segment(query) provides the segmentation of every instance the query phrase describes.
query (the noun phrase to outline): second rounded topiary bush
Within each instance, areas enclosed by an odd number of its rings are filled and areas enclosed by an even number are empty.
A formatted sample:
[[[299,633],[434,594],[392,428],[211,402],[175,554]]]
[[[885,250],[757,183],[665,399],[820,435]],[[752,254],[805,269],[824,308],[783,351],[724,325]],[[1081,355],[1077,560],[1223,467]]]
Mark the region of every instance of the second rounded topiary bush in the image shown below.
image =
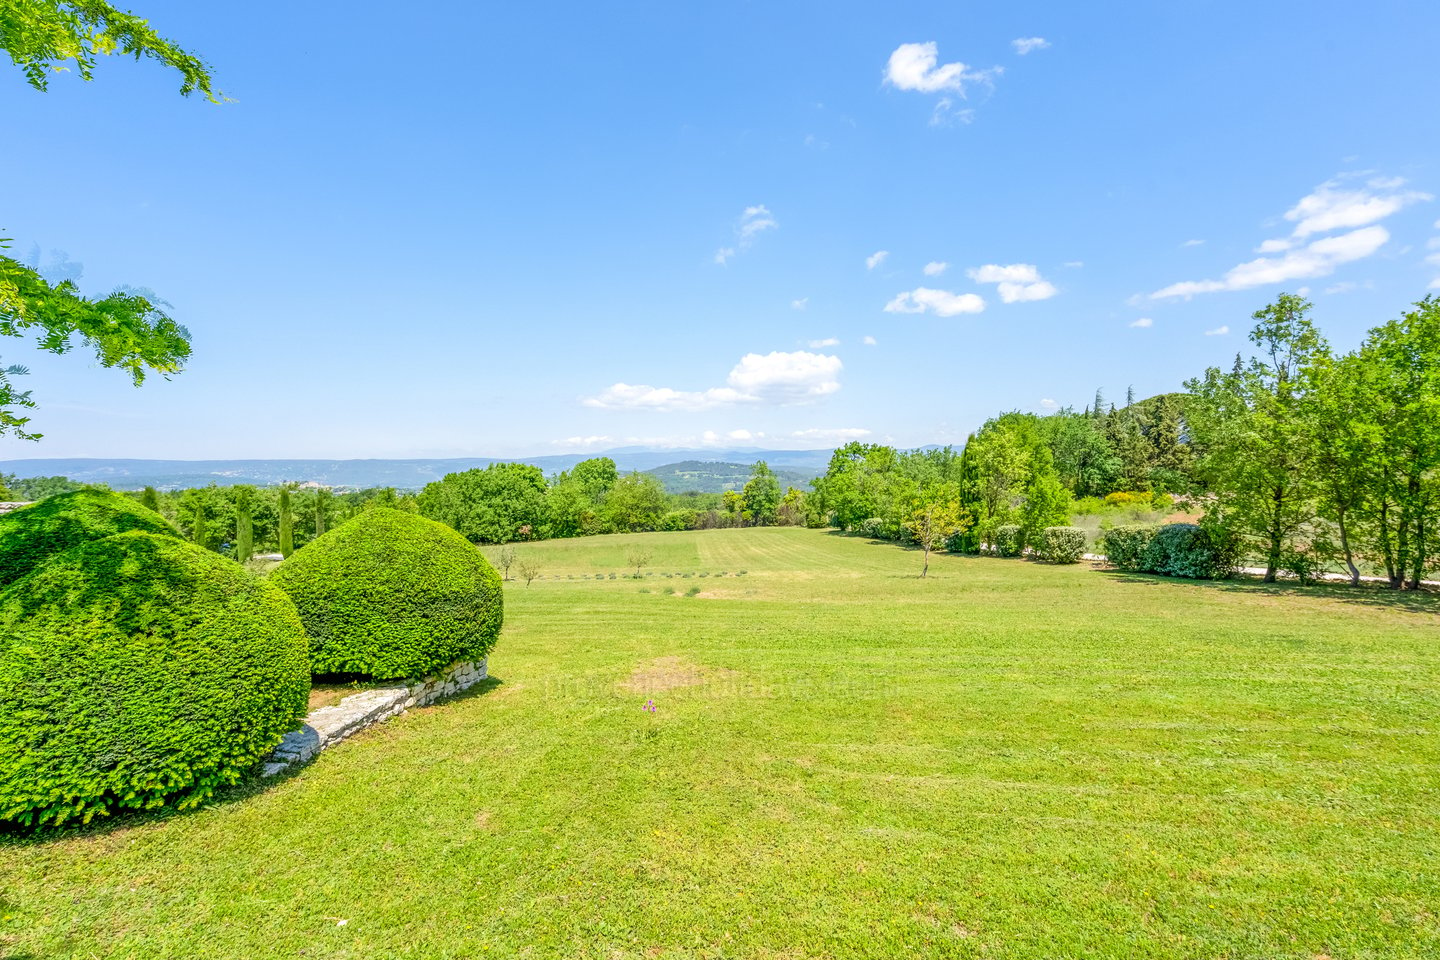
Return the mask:
[[[134,530],[178,538],[176,531],[164,518],[130,498],[107,490],[83,489],[50,497],[35,504],[0,516],[0,585],[9,584],[35,569],[49,557],[81,544]]]
[[[292,598],[310,635],[312,673],[358,673],[377,678],[412,678],[430,675],[456,661],[480,660],[490,652],[504,619],[500,578],[478,549],[451,528],[411,513],[379,507],[365,512],[300,549],[271,575],[271,581]]]
[[[132,532],[81,545],[58,555],[0,595],[0,821],[32,826],[89,820],[98,814],[172,804],[183,810],[204,801],[220,787],[237,782],[304,717],[310,685],[305,634],[293,605],[279,590],[225,558],[175,538]]]

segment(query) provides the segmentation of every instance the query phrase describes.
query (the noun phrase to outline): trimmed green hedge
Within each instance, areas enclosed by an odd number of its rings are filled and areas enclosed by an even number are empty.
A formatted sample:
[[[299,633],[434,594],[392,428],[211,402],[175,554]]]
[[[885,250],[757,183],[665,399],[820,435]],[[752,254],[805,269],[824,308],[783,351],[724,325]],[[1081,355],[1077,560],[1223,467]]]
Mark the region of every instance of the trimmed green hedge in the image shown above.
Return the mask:
[[[458,660],[479,660],[491,651],[504,619],[500,578],[478,549],[450,527],[409,513],[382,508],[368,511],[303,547],[274,571],[270,580],[293,599],[311,639],[311,667],[313,674],[358,673],[378,678],[412,678],[430,675]]]
[[[32,826],[84,821],[125,808],[194,807],[225,785],[236,783],[305,716],[309,687],[306,638],[294,607],[280,591],[223,557],[176,538],[130,532],[79,546],[59,555],[0,595],[0,820]]]
[[[1079,528],[1066,526],[1046,527],[1042,533],[1040,554],[1045,559],[1056,564],[1071,564],[1078,563],[1084,554],[1087,541],[1086,531]]]
[[[1144,560],[1147,547],[1159,528],[1153,525],[1121,525],[1106,531],[1100,539],[1100,545],[1110,564],[1122,570],[1137,571],[1144,569]]]
[[[171,537],[179,537],[173,527],[161,516],[128,497],[105,490],[84,489],[51,497],[32,505],[0,516],[0,585],[12,583],[36,568],[50,557],[78,545],[133,530]]]

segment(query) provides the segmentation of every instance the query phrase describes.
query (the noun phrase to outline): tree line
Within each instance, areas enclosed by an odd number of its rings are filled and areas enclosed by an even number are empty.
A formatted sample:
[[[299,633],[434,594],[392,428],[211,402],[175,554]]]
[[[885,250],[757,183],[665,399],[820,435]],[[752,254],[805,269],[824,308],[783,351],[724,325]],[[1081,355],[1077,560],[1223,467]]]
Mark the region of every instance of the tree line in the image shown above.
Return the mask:
[[[1306,580],[1326,567],[1342,567],[1355,584],[1367,570],[1379,572],[1393,589],[1418,588],[1440,552],[1440,301],[1431,295],[1399,318],[1372,329],[1357,350],[1336,354],[1309,318],[1310,301],[1284,293],[1252,315],[1254,355],[1186,382],[1185,391],[1107,407],[1101,395],[1083,411],[1064,409],[1046,417],[1011,411],[988,420],[958,452],[950,447],[907,451],[854,442],[836,451],[806,504],[810,521],[880,538],[913,541],[928,550],[939,529],[944,547],[963,553],[1041,551],[1045,532],[1100,502],[1169,504],[1172,493],[1200,513],[1203,530],[1227,554],[1264,565],[1267,583],[1285,572]]]

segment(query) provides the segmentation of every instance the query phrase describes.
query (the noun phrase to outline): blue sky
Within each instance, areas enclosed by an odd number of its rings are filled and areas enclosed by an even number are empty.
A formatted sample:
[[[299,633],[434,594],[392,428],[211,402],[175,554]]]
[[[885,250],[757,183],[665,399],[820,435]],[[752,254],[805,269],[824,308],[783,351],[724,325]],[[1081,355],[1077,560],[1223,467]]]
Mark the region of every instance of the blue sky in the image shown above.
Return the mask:
[[[1086,404],[1099,386],[1112,398],[1168,391],[1243,347],[1250,314],[1282,290],[1308,289],[1323,330],[1346,349],[1440,281],[1440,78],[1432,58],[1440,5],[1424,2],[953,3],[427,4],[419,16],[400,5],[360,2],[205,4],[134,0],[160,31],[207,58],[231,103],[180,99],[177,79],[151,63],[104,62],[90,85],[63,74],[41,95],[8,68],[0,95],[7,133],[0,226],[23,257],[37,244],[43,266],[64,250],[90,293],[127,283],[156,290],[194,334],[195,359],[181,376],[137,389],[81,354],[50,358],[6,340],[2,359],[31,365],[41,444],[0,441],[0,456],[355,457],[529,455],[628,445],[826,447],[853,437],[905,445],[958,441],[996,411]]]

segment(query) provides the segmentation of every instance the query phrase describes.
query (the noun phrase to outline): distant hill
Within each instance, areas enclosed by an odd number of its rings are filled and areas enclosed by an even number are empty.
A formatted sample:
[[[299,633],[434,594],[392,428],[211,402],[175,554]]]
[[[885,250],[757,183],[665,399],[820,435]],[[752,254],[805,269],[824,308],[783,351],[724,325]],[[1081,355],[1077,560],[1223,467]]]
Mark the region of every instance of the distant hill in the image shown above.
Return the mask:
[[[716,493],[732,490],[740,490],[751,475],[753,462],[745,464],[714,461],[688,460],[653,468],[644,472],[659,478],[669,493],[699,492]],[[793,486],[808,491],[812,481],[820,473],[805,470],[775,469],[781,487]]]
[[[242,484],[265,486],[287,482],[312,482],[339,488],[393,487],[413,491],[445,475],[502,462],[531,463],[550,474],[569,469],[582,460],[597,456],[610,456],[622,472],[645,471],[674,464],[679,460],[713,460],[733,465],[765,459],[773,469],[805,474],[807,480],[824,472],[831,450],[782,451],[742,448],[719,450],[660,450],[644,448],[623,448],[600,453],[566,454],[507,460],[492,458],[318,460],[180,460],[41,458],[0,461],[0,472],[21,477],[62,476],[86,483],[105,483],[115,489],[130,490],[151,486],[167,490],[203,486],[213,483],[224,486]]]

